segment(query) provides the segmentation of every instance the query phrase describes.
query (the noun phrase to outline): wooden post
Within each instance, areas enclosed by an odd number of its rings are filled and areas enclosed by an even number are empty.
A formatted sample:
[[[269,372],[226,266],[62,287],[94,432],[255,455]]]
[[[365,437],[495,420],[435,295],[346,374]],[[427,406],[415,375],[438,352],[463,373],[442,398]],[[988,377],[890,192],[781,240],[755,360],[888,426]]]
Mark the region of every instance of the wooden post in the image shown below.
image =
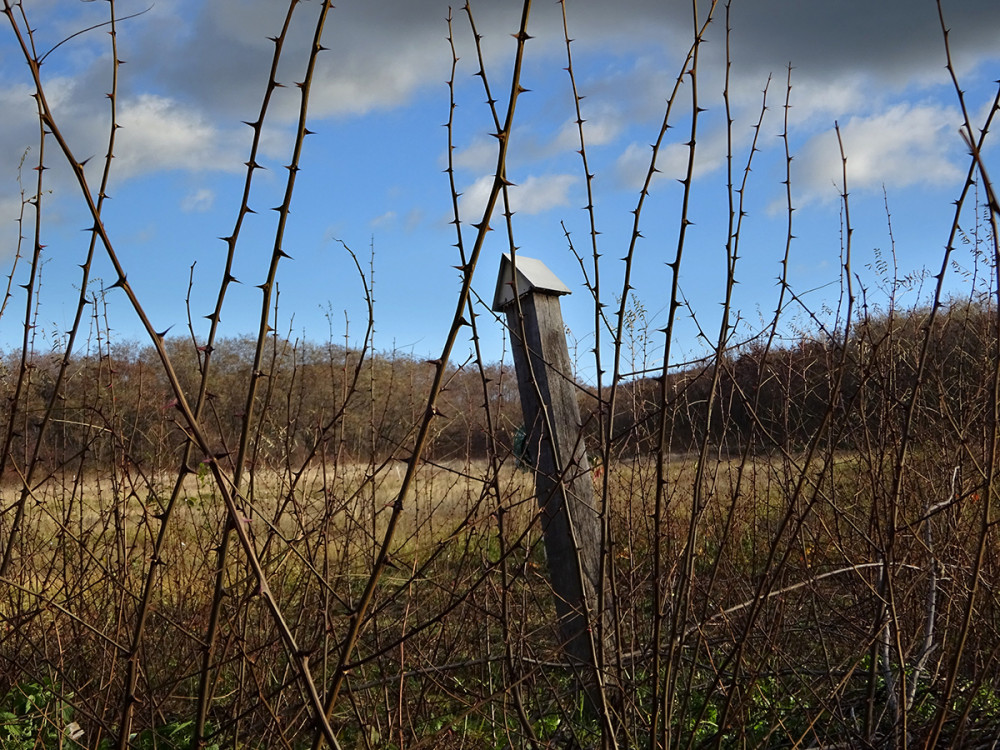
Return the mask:
[[[570,292],[540,261],[517,256],[514,264],[506,253],[502,259],[493,309],[505,312],[510,335],[525,426],[525,455],[535,472],[536,495],[540,504],[545,551],[565,655],[579,672],[589,710],[601,710],[599,687],[603,682],[597,661],[597,612],[600,588],[601,524],[595,501],[589,461],[584,440],[559,300],[559,296]]]

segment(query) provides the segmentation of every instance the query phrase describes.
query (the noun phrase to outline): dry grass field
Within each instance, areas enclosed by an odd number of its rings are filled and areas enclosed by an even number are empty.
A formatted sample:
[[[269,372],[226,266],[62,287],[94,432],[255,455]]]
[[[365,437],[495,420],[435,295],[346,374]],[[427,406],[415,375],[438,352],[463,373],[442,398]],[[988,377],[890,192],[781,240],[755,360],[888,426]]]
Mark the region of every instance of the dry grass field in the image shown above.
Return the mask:
[[[670,523],[654,527],[655,465],[646,457],[608,465],[608,558],[619,650],[607,656],[607,668],[622,688],[626,735],[641,743],[657,676],[650,672],[655,623],[660,620],[681,650],[673,678],[678,702],[672,731],[697,742],[716,735],[720,713],[731,711],[727,741],[774,747],[845,741],[888,724],[893,711],[889,683],[906,681],[911,727],[933,719],[948,664],[963,636],[979,655],[994,636],[998,616],[992,587],[984,586],[971,628],[962,633],[962,605],[969,595],[983,502],[972,492],[921,522],[931,504],[947,498],[947,474],[925,479],[914,469],[899,516],[911,523],[889,530],[875,512],[888,488],[871,486],[872,470],[857,454],[844,452],[811,459],[786,454],[711,459],[701,473],[695,456],[670,456],[664,502]],[[246,561],[239,553],[227,557],[221,594],[216,594],[214,565],[227,517],[214,484],[205,472],[187,475],[166,536],[156,541],[172,483],[167,477],[52,477],[32,496],[3,603],[3,658],[20,669],[6,676],[7,697],[26,686],[47,686],[43,709],[61,706],[91,747],[112,736],[138,611],[148,596],[136,689],[136,729],[181,747],[203,675],[204,637],[218,595],[222,623],[211,666],[210,743],[296,747],[312,725],[285,650]],[[544,742],[575,734],[585,745],[600,733],[574,706],[572,671],[560,656],[531,473],[507,463],[496,472],[479,460],[423,466],[402,514],[359,639],[347,662],[344,695],[330,718],[344,745],[503,747],[534,735]],[[293,475],[255,470],[240,505],[267,583],[318,681],[326,680],[340,657],[338,637],[350,624],[403,477],[393,462],[382,466],[334,465]],[[990,661],[963,667],[951,704],[970,707],[965,726],[970,738],[985,737],[1000,717]],[[61,715],[47,717],[38,736],[59,736]],[[884,553],[883,535],[896,532],[891,561]],[[989,560],[978,571],[983,584],[994,578]],[[885,610],[887,580],[893,584],[891,613]],[[676,593],[688,564],[686,596]]]
[[[108,33],[107,151],[94,161],[74,151],[57,99],[64,82],[48,77],[29,16],[48,5],[5,1],[2,12],[23,78],[24,101],[37,108],[38,144],[22,154],[17,245],[0,316],[15,321],[23,343],[0,359],[0,747],[117,750],[514,748],[573,750],[992,748],[1000,745],[1000,577],[997,534],[1000,455],[1000,209],[986,165],[1000,94],[968,113],[940,3],[942,47],[966,162],[938,267],[905,276],[892,250],[876,251],[868,276],[855,269],[848,161],[837,123],[839,230],[826,302],[793,284],[793,67],[788,68],[783,107],[760,99],[757,123],[735,134],[730,85],[730,3],[692,3],[690,38],[677,33],[659,128],[620,238],[602,244],[565,2],[555,38],[571,95],[564,132],[578,138],[589,235],[562,230],[593,304],[593,331],[578,331],[574,349],[590,347],[587,379],[568,358],[533,351],[524,298],[515,295],[496,316],[477,268],[487,251],[514,267],[519,245],[506,170],[519,98],[532,2],[525,0],[502,67],[486,54],[471,3],[446,19],[450,73],[441,146],[448,226],[454,228],[455,310],[430,357],[381,352],[375,347],[374,257],[367,270],[350,249],[367,318],[325,345],[282,336],[278,284],[294,241],[292,201],[312,124],[309,101],[331,2],[288,2],[286,20],[259,54],[272,56],[258,114],[243,122],[250,145],[233,227],[220,239],[212,312],[191,312],[195,270],[175,330],[158,328],[129,277],[127,237],[105,209],[117,146],[121,19],[114,0],[100,29]],[[766,242],[783,249],[773,296],[741,310],[734,297],[761,123],[772,109],[782,153],[768,168],[788,225]],[[719,297],[701,319],[681,283],[705,272],[706,245],[684,252],[702,190],[700,50],[711,27],[723,91],[713,180],[725,172],[714,217]],[[57,178],[87,217],[78,279],[52,292],[70,319],[46,351],[39,344],[51,184]],[[483,215],[467,216],[456,179],[457,33],[464,34],[494,164],[483,182]],[[221,327],[245,267],[260,282],[260,327],[248,333]],[[244,239],[244,220],[258,208],[258,179],[281,193],[271,236]],[[527,290],[550,314],[544,345],[567,338],[552,286]],[[652,324],[634,285],[650,251],[659,272]],[[123,309],[142,333],[142,342],[118,340],[115,325]],[[503,362],[488,362],[481,346],[486,335],[503,339]],[[659,181],[663,159],[677,154],[682,178]],[[271,147],[289,151],[279,170],[260,169]],[[569,396],[546,401],[541,381],[558,382]],[[297,53],[295,86],[278,82]],[[690,358],[676,344],[687,337],[702,349]],[[666,204],[645,200],[667,182]],[[278,88],[298,101],[272,107]]]

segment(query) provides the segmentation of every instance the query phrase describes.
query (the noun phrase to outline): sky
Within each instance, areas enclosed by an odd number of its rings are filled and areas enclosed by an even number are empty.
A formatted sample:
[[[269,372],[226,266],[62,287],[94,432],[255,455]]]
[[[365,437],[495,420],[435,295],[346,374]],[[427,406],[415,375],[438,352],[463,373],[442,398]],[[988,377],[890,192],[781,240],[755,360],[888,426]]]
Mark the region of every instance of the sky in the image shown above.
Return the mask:
[[[853,279],[873,309],[884,309],[893,287],[899,306],[920,305],[939,266],[969,162],[958,99],[947,70],[937,5],[929,0],[844,0],[834,3],[732,0],[728,15],[733,178],[742,181],[757,122],[761,123],[746,188],[732,314],[733,342],[752,338],[773,316],[786,241],[784,102],[788,92],[793,231],[787,278],[797,299],[783,311],[783,333],[812,335],[811,313],[830,321],[841,299],[844,215],[837,123],[846,153]],[[345,246],[354,250],[374,291],[376,350],[437,357],[454,312],[460,281],[448,175],[449,5],[435,0],[341,0],[327,21],[310,101],[307,137],[286,233],[272,326],[292,339],[358,344],[366,324],[364,285]],[[205,336],[222,274],[225,246],[238,212],[252,132],[242,121],[255,120],[267,82],[273,43],[287,6],[276,0],[116,0],[119,23],[118,133],[104,222],[134,290],[158,329],[181,335]],[[610,313],[618,306],[633,216],[672,89],[692,41],[692,4],[659,0],[566,0],[565,7],[593,190],[603,301]],[[523,73],[507,163],[517,252],[544,261],[573,292],[561,302],[580,378],[594,377],[594,303],[569,243],[591,263],[590,223],[560,4],[547,0],[531,7]],[[719,4],[700,50],[697,81],[700,116],[680,287],[685,302],[671,345],[672,364],[700,355],[717,335],[725,290],[727,237],[726,6]],[[111,49],[107,26],[79,33],[108,19],[109,4],[71,0],[23,0],[56,120],[96,189],[108,138]],[[319,4],[299,2],[278,73],[278,89],[263,130],[263,153],[248,205],[255,209],[242,230],[220,334],[233,337],[255,332],[278,214],[289,161],[303,73]],[[691,111],[691,78],[684,77],[641,216],[629,307],[639,322],[626,345],[624,372],[660,366],[673,260],[677,245]],[[46,144],[41,226],[44,249],[33,342],[38,350],[58,349],[73,318],[90,222],[78,189],[50,139]],[[0,260],[9,274],[18,249],[18,216],[34,189],[39,145],[30,73],[6,17],[0,27]],[[451,27],[457,55],[453,153],[463,241],[471,248],[496,166],[497,146],[467,14],[455,7]],[[985,122],[1000,76],[1000,4],[993,0],[942,0],[954,65],[974,127]],[[482,41],[487,79],[504,115],[522,4],[480,0],[470,5]],[[498,213],[474,277],[483,353],[490,362],[505,356],[503,325],[489,312],[500,259],[509,241]],[[141,341],[143,332],[102,256],[90,284],[100,316],[85,322],[85,332]],[[26,240],[0,324],[0,350],[20,349],[31,243]],[[963,296],[989,273],[973,242],[960,247],[945,282],[950,293]],[[971,205],[959,219],[966,236],[982,235],[983,210]],[[989,141],[983,159],[999,174],[998,151]],[[453,360],[465,361],[471,346],[463,334]],[[20,231],[30,239],[35,216],[27,210]]]

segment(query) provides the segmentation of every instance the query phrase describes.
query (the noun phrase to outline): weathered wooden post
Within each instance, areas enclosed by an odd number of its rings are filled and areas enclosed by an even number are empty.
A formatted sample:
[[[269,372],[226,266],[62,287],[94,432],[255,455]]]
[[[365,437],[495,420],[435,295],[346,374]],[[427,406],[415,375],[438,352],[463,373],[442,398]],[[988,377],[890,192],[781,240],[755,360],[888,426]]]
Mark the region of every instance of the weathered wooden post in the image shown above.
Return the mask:
[[[600,710],[601,693],[596,688],[604,682],[598,665],[598,594],[600,590],[601,524],[595,503],[593,486],[559,300],[559,296],[571,292],[540,260],[503,254],[492,309],[505,312],[511,340],[525,427],[525,454],[535,472],[536,493],[541,510],[544,545],[565,654],[578,672],[590,710]]]

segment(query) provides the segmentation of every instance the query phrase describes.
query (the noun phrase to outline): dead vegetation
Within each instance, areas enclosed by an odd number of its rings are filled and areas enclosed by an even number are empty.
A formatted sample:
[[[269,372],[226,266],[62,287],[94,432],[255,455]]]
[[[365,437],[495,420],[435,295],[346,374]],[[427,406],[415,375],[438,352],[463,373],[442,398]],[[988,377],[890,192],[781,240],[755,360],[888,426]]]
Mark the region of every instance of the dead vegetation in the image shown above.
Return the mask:
[[[734,345],[732,301],[746,188],[756,147],[744,154],[743,181],[730,180],[728,264],[720,328],[705,359],[679,367],[672,347],[697,140],[699,47],[722,7],[698,13],[637,203],[620,294],[599,292],[600,248],[590,205],[592,257],[578,256],[595,303],[597,382],[580,386],[600,526],[601,608],[613,628],[615,648],[596,654],[610,689],[601,716],[581,703],[580,682],[559,644],[531,471],[517,447],[517,407],[509,371],[476,355],[459,367],[450,362],[458,337],[470,334],[477,354],[482,316],[471,287],[493,210],[516,258],[506,165],[532,4],[524,3],[502,104],[492,71],[480,69],[497,135],[497,168],[484,217],[462,217],[452,182],[461,287],[439,357],[425,361],[374,354],[369,347],[374,317],[370,283],[358,267],[369,305],[368,331],[359,350],[288,342],[271,328],[274,286],[308,119],[308,95],[330,2],[307,9],[291,1],[287,13],[312,13],[316,34],[300,81],[301,104],[255,337],[225,341],[219,327],[265,120],[288,27],[275,31],[274,65],[253,130],[244,194],[227,246],[228,260],[205,332],[181,341],[154,330],[100,219],[116,134],[113,90],[107,165],[100,188],[90,184],[48,101],[26,8],[6,1],[3,12],[29,66],[44,146],[37,158],[68,162],[94,223],[80,282],[81,304],[63,351],[44,357],[30,347],[36,277],[26,285],[25,346],[4,362],[0,513],[0,739],[5,747],[672,747],[986,747],[1000,739],[996,517],[1000,386],[997,204],[981,156],[998,104],[994,101],[982,123],[963,123],[972,156],[934,288],[917,306],[874,310],[852,272],[847,168],[841,188],[845,229],[842,306],[827,317],[806,309],[810,327],[789,344],[783,318],[795,291],[783,276],[774,317],[745,344]],[[659,149],[679,98],[691,97],[687,169],[660,362],[646,363],[644,313],[630,295],[629,276]],[[90,349],[80,345],[92,258],[103,252],[118,276],[109,292],[124,296],[149,333],[145,348],[109,340],[98,315]],[[983,217],[973,251],[986,266],[961,298],[944,293],[964,210]],[[46,176],[39,161],[17,262],[40,263]],[[462,20],[478,46],[474,12],[467,5]],[[580,111],[580,151],[586,171],[587,144]],[[786,184],[792,184],[786,122]],[[793,237],[789,187],[787,246]]]

